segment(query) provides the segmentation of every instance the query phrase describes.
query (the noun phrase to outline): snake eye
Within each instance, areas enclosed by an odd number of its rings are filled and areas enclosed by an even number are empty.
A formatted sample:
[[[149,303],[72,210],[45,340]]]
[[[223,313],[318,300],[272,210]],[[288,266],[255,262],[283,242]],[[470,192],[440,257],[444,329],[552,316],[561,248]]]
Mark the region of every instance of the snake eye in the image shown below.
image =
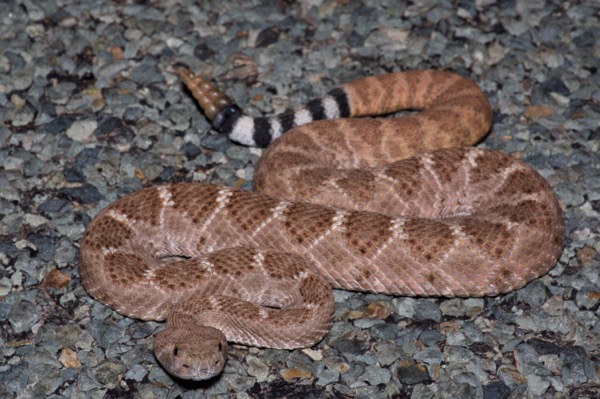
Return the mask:
[[[179,356],[178,355],[179,352],[178,347],[174,347],[173,351],[173,355],[175,356]]]
[[[218,344],[218,351],[221,352],[222,350],[222,344],[220,341]]]

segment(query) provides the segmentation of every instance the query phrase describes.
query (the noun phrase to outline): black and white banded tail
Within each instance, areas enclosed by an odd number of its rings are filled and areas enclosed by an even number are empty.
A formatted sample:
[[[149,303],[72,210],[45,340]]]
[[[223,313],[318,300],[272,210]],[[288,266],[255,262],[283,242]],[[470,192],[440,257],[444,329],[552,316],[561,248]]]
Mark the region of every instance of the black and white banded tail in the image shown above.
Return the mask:
[[[266,147],[273,141],[287,131],[295,127],[310,123],[317,120],[343,118],[351,116],[351,111],[347,93],[341,88],[334,89],[322,98],[309,101],[306,105],[295,111],[290,110],[273,117],[253,117],[246,115],[234,104],[232,100],[215,87],[200,76],[194,74],[186,69],[180,69],[180,77],[196,99],[216,130],[228,135],[230,139],[244,145],[258,147]]]

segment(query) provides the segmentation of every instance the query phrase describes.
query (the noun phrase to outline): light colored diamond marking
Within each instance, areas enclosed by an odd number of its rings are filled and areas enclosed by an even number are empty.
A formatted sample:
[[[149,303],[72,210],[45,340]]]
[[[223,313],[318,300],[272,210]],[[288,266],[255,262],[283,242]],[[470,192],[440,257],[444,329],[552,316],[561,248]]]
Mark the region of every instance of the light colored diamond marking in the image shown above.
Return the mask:
[[[230,197],[233,195],[233,191],[227,187],[222,187],[219,191],[216,199],[217,205],[212,212],[206,219],[200,229],[203,230],[211,223],[218,213],[222,211],[226,206],[229,202]]]
[[[285,211],[290,205],[290,203],[286,201],[281,201],[273,208],[272,213],[269,217],[259,224],[256,228],[250,235],[252,237],[259,233],[262,229],[274,220],[278,219]]]
[[[252,264],[255,268],[260,269],[264,271],[264,266],[263,268],[265,257],[264,253],[262,251],[258,251],[254,254],[253,258],[253,262]]]
[[[342,225],[348,213],[348,211],[338,210],[332,218],[331,222],[331,226],[328,228],[311,242],[309,243],[308,248],[311,248],[315,246],[325,238],[333,232],[339,229]]]
[[[116,220],[126,225],[131,229],[133,225],[128,216],[114,209],[109,209],[107,213],[107,215]]]
[[[269,315],[268,311],[262,308],[260,309],[259,310],[259,317],[262,319],[266,319],[270,316]]]
[[[144,273],[144,279],[148,280],[148,281],[151,285],[155,285],[154,278],[155,278],[155,274],[153,270],[146,270]]]
[[[174,206],[174,202],[172,200],[171,202],[172,195],[170,191],[167,187],[163,186],[157,188],[158,190],[159,197],[162,201],[162,204],[163,208],[170,206]]]

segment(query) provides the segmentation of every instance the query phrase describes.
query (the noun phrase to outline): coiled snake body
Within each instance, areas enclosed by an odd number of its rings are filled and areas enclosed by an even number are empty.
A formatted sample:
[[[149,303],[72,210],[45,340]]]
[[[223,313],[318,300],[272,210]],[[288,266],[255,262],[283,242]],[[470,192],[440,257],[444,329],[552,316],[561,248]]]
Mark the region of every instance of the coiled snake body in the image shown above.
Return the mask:
[[[157,358],[169,372],[184,379],[206,379],[220,373],[224,365],[228,341],[264,347],[293,348],[310,346],[321,340],[331,325],[333,306],[331,286],[343,289],[415,296],[485,296],[508,292],[549,271],[561,253],[563,242],[562,214],[557,200],[544,179],[525,164],[500,153],[471,147],[489,130],[492,114],[485,96],[474,83],[455,74],[439,71],[416,71],[369,77],[351,82],[299,110],[271,118],[252,118],[245,115],[209,83],[183,69],[181,77],[217,128],[242,144],[264,146],[291,128],[268,148],[259,162],[254,176],[255,192],[213,185],[184,183],[147,188],[121,198],[99,213],[87,228],[81,246],[81,278],[86,289],[93,297],[125,315],[146,320],[166,320],[166,328],[155,337],[154,347]],[[352,119],[346,117],[385,114],[408,108],[422,111],[400,118]]]

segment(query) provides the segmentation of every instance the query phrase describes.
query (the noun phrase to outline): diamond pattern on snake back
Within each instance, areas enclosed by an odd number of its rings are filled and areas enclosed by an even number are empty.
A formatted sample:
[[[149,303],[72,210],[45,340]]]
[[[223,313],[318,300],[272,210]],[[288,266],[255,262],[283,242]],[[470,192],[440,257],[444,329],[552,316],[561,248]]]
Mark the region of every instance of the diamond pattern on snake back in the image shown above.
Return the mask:
[[[131,196],[126,196],[121,198],[117,201],[119,205],[119,212],[125,215],[129,220],[136,221],[143,221],[156,227],[160,222],[160,212],[163,206],[163,202],[160,196],[159,192],[156,188],[152,188],[139,191]]]
[[[464,218],[461,223],[461,228],[468,238],[473,246],[479,247],[482,253],[486,254],[488,258],[497,260],[509,254],[513,247],[516,238],[509,230],[505,224],[496,222],[497,223],[479,219],[470,219]]]
[[[460,167],[465,158],[466,148],[458,148],[450,153],[434,152],[427,157],[431,162],[430,168],[435,174],[438,180],[442,182],[447,182],[452,180],[455,176],[456,172]]]
[[[281,201],[272,198],[261,196],[245,191],[236,190],[230,197],[225,207],[228,216],[233,219],[240,228],[245,231],[253,231],[259,226],[269,220],[273,215],[273,211]]]
[[[534,173],[528,170],[520,170],[514,171],[507,177],[497,193],[497,195],[504,196],[512,196],[526,194],[533,194],[544,190],[546,184],[540,179],[538,179]]]
[[[343,227],[344,231],[344,235],[350,247],[363,255],[369,257],[378,251],[381,247],[390,237],[392,233],[390,229],[392,225],[392,218],[385,215],[359,211],[357,212],[350,212],[344,220]]]
[[[199,225],[203,224],[220,205],[217,199],[223,187],[215,185],[207,185],[203,186],[202,190],[198,190],[193,184],[178,184],[170,186],[171,200],[175,209],[188,215],[190,219],[194,224]]]
[[[402,225],[404,241],[410,250],[411,256],[425,263],[435,263],[441,261],[441,256],[449,251],[454,245],[455,237],[451,226],[437,221],[425,219],[409,219]]]
[[[353,203],[360,204],[365,204],[371,201],[375,195],[375,175],[369,170],[354,169],[348,171],[340,178],[336,179],[335,183],[342,191],[344,195],[350,199]]]
[[[491,212],[495,213],[504,217],[515,223],[521,223],[533,227],[544,229],[550,229],[553,225],[552,215],[546,205],[533,200],[524,200],[512,205],[503,204],[492,208]]]
[[[397,195],[401,197],[406,202],[411,202],[409,201],[419,194],[420,173],[423,166],[420,158],[412,158],[404,160],[401,162],[395,162],[385,167],[384,172],[386,175],[398,181],[398,184],[393,185]]]
[[[294,241],[300,245],[310,245],[311,242],[319,238],[327,228],[331,227],[333,222],[333,217],[337,214],[335,210],[316,206],[311,204],[299,203],[293,203],[283,212],[283,225]]]
[[[487,151],[489,152],[482,152],[474,157],[474,162],[477,166],[469,170],[470,183],[477,184],[483,181],[491,179],[489,178],[498,172],[504,170],[511,165],[512,161],[508,156],[501,154]]]
[[[143,282],[145,273],[150,270],[146,261],[136,254],[132,254],[116,252],[117,253],[108,253],[105,257],[104,261],[105,261],[107,276],[111,283],[123,288],[129,287],[134,284],[139,284]],[[123,267],[125,265],[128,267]]]
[[[128,225],[123,222],[117,220],[110,216],[104,214],[94,221],[95,229],[88,229],[86,232],[86,243],[92,248],[96,250],[103,250],[113,248],[119,248],[127,244],[127,242],[131,239],[133,232]]]

